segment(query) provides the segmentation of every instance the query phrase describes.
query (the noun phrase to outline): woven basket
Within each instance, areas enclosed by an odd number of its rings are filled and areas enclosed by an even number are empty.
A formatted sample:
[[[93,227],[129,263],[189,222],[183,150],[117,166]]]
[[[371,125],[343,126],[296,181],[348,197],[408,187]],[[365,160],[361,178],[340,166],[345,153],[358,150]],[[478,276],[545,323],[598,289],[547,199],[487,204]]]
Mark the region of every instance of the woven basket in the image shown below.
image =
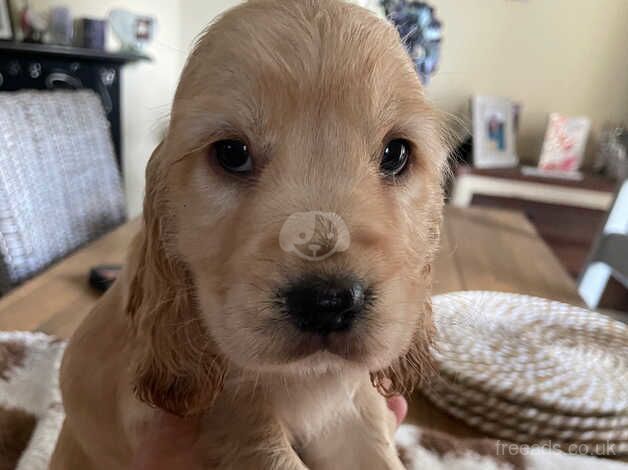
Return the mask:
[[[463,292],[434,297],[434,312],[438,333],[434,354],[441,373],[424,392],[437,405],[470,425],[501,438],[527,443],[553,441],[560,446],[585,445],[590,453],[604,453],[603,448],[618,453],[628,453],[628,326],[584,309],[528,296],[486,292]]]

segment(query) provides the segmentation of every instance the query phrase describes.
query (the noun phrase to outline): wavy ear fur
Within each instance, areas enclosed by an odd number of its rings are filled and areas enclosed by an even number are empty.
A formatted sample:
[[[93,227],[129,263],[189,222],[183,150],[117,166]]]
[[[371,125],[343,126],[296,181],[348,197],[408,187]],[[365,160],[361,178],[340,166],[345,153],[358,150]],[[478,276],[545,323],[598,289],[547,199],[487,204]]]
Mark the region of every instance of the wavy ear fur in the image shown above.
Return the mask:
[[[221,357],[217,355],[205,326],[199,316],[195,300],[193,279],[185,263],[176,256],[170,242],[174,231],[174,221],[168,210],[166,179],[167,164],[162,154],[164,146],[163,142],[154,152],[149,162],[146,174],[147,187],[144,205],[144,225],[134,242],[130,257],[131,277],[126,310],[133,323],[139,344],[138,353],[134,359],[135,376],[133,384],[134,392],[139,399],[151,405],[180,416],[197,414],[211,407],[222,388],[225,368]]]
[[[417,320],[414,337],[408,351],[387,368],[370,373],[372,385],[385,397],[390,397],[394,395],[408,395],[412,393],[417,385],[426,384],[437,371],[431,351],[434,346],[434,338],[436,331],[433,319],[431,297],[433,274],[431,269],[440,238],[440,228],[442,220],[442,209],[444,198],[441,190],[433,194],[436,211],[423,222],[428,224],[431,250],[428,252],[426,264],[422,270],[423,284],[427,292],[423,310]],[[441,164],[433,175],[435,179],[441,178],[441,188],[445,177],[449,172],[447,161]],[[433,153],[446,155],[450,152],[444,150],[452,147],[446,142],[440,142],[443,147]]]
[[[433,345],[433,338],[435,329],[432,318],[432,308],[431,301],[428,297],[422,315],[416,328],[414,338],[408,351],[387,368],[382,370],[371,373],[371,382],[381,395],[388,398],[397,395],[409,396],[417,385],[427,382],[436,371],[430,350]]]

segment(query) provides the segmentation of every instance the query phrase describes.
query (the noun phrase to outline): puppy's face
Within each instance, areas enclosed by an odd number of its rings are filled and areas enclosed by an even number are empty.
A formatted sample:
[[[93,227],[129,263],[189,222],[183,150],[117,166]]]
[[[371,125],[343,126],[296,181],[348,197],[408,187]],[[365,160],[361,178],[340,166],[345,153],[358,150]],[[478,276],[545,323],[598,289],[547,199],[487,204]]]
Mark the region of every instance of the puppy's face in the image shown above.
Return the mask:
[[[254,1],[228,13],[201,39],[186,68],[175,100],[170,131],[159,156],[167,161],[166,204],[173,217],[172,247],[191,271],[199,314],[224,357],[242,367],[259,371],[301,371],[340,367],[383,368],[402,355],[432,322],[425,308],[429,287],[429,269],[436,243],[441,204],[440,174],[444,155],[434,114],[425,101],[417,76],[393,29],[366,11],[336,1],[312,2]]]

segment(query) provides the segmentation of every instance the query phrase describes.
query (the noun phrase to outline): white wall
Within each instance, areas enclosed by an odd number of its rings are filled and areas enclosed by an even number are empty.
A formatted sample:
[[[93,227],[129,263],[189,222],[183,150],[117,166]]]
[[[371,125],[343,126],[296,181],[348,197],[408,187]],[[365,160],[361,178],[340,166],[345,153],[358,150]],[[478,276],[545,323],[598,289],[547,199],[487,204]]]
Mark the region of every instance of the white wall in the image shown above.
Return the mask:
[[[596,132],[606,121],[628,122],[628,0],[430,0],[444,24],[444,40],[441,67],[428,89],[428,93],[439,107],[459,115],[468,108],[468,97],[475,93],[510,97],[524,104],[518,150],[522,157],[533,163],[537,163],[546,125],[548,112],[555,111],[571,115],[585,115],[592,118]],[[589,157],[595,146],[589,145]]]
[[[123,77],[124,155],[124,166],[125,184],[129,214],[134,215],[141,213],[144,192],[144,176],[146,163],[152,152],[160,141],[168,120],[172,100],[179,78],[183,53],[180,48],[179,38],[181,25],[179,14],[179,2],[175,0],[134,0],[136,11],[153,13],[160,21],[158,36],[147,52],[153,59],[153,63],[130,65],[125,72]]]

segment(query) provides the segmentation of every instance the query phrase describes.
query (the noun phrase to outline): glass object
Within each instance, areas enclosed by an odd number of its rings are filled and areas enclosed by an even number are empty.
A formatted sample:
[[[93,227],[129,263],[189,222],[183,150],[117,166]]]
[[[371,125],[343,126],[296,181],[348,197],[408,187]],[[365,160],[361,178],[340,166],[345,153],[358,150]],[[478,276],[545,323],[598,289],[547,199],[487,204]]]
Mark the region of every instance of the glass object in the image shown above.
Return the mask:
[[[113,31],[115,35],[120,41],[122,49],[135,52],[141,52],[145,45],[152,41],[156,32],[157,22],[154,17],[143,15],[139,15],[123,9],[113,9],[109,15],[109,20]]]

